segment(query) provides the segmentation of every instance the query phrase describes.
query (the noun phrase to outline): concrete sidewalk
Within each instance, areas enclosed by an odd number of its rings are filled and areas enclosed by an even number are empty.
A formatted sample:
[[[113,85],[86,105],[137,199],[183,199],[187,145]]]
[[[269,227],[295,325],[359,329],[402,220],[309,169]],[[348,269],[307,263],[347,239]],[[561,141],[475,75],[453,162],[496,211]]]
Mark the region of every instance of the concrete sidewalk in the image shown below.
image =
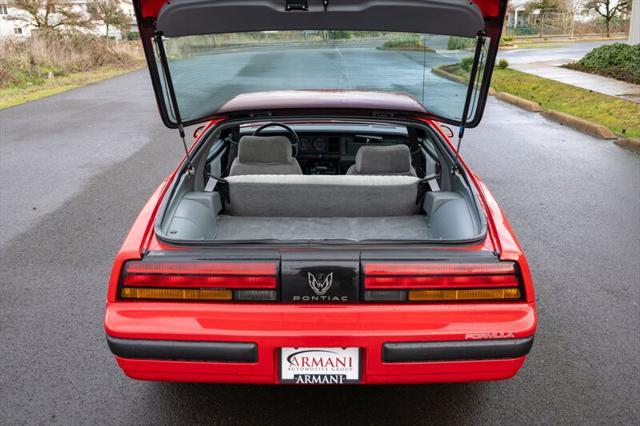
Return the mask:
[[[640,104],[640,86],[633,84],[601,76],[559,67],[570,61],[564,60],[552,60],[550,61],[544,61],[525,63],[512,63],[510,67],[516,70],[564,83],[596,92],[629,100]]]

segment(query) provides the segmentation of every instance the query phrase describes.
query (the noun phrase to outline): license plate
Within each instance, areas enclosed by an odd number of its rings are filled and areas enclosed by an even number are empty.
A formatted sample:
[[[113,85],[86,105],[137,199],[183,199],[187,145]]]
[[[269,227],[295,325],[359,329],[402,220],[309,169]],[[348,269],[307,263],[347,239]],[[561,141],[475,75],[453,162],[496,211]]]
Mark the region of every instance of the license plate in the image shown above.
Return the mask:
[[[360,348],[350,348],[281,348],[280,353],[280,382],[298,384],[351,384],[360,382]]]

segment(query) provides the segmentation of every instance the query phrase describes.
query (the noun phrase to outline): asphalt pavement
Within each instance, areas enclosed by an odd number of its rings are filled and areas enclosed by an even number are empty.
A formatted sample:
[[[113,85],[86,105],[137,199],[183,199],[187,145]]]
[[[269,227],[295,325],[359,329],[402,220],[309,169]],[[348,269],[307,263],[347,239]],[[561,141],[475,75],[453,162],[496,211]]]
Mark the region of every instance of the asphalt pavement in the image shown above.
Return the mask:
[[[102,324],[106,287],[112,259],[137,213],[153,190],[177,163],[182,152],[175,132],[164,129],[156,113],[148,77],[142,71],[38,101],[0,111],[0,237],[0,423],[5,424],[374,424],[640,424],[640,351],[640,156],[492,99],[479,128],[467,132],[461,154],[495,194],[511,222],[528,256],[536,283],[540,322],[533,350],[518,376],[503,382],[419,386],[321,387],[316,388],[150,383],[125,378],[107,349]]]

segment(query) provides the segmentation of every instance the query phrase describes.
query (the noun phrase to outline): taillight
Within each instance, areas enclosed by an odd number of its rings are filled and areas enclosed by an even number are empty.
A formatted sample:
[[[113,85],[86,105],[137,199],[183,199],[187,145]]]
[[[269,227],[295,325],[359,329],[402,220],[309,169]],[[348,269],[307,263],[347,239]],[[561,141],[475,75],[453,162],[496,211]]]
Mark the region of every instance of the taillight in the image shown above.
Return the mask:
[[[471,301],[511,301],[523,299],[518,272],[513,262],[486,263],[395,262],[366,262],[363,266],[365,297],[366,301],[444,302]]]
[[[165,262],[131,261],[125,265],[121,280],[120,297],[124,299],[134,299],[224,301],[236,300],[245,301],[275,301],[277,297],[277,262],[218,262],[214,263],[204,262]]]

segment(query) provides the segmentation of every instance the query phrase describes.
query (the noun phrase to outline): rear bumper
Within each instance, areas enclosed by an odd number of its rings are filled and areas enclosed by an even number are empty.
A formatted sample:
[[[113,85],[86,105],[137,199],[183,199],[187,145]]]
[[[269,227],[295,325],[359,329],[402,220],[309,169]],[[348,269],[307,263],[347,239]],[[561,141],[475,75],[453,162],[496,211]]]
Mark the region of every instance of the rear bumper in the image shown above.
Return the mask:
[[[284,305],[233,305],[119,302],[108,305],[105,321],[108,342],[117,362],[128,376],[144,380],[245,383],[278,383],[279,351],[280,347],[360,347],[362,355],[362,383],[404,383],[459,382],[506,379],[517,373],[532,345],[536,322],[534,306],[525,304],[506,304],[393,306],[369,305],[336,306]]]
[[[475,341],[416,342],[383,343],[382,362],[389,363],[423,362],[444,361],[456,361],[515,358],[526,356],[529,352],[533,343],[533,336],[520,339],[503,339]]]
[[[169,360],[179,360],[217,362],[253,363],[258,361],[256,343],[229,342],[201,342],[158,340],[123,339],[107,336],[107,341],[112,354],[122,358]]]

